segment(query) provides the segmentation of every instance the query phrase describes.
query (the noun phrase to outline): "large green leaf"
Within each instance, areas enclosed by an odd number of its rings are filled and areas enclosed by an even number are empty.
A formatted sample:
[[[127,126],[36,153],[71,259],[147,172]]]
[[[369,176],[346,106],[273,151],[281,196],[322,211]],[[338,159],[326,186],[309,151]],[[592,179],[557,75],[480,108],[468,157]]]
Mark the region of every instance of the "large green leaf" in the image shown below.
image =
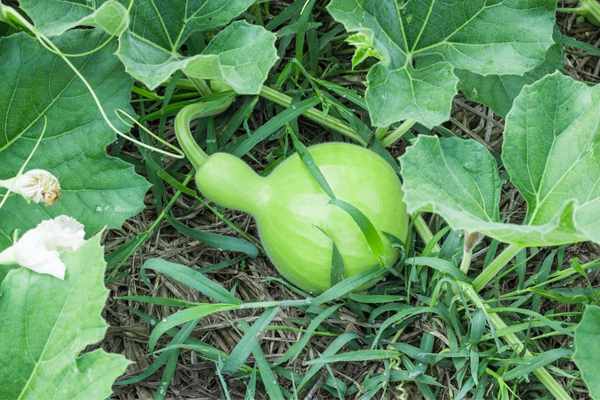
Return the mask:
[[[522,75],[492,75],[484,76],[464,70],[456,70],[455,72],[460,79],[459,87],[466,97],[474,101],[487,105],[496,113],[504,117],[508,114],[515,98],[526,84],[531,84],[545,76],[554,72],[562,66],[563,62],[562,48],[558,45],[554,45],[548,50],[544,62],[534,69]]]
[[[78,25],[89,25],[98,27],[113,35],[118,35],[126,28],[129,22],[128,10],[116,0],[97,0],[93,1],[85,0],[20,0],[20,7],[32,18],[37,29],[48,36],[57,36]]]
[[[433,127],[449,119],[452,100],[457,90],[458,79],[453,68],[461,69],[483,75],[520,75],[534,68],[544,60],[545,52],[553,44],[554,11],[555,1],[551,0],[424,0],[420,1],[396,0],[332,0],[328,9],[335,19],[343,24],[348,31],[357,32],[352,41],[361,44],[360,52],[364,54],[366,45],[371,48],[370,54],[376,54],[380,60],[369,72],[366,99],[373,124],[377,126],[387,126],[400,120],[413,119],[428,127]]]
[[[244,21],[236,21],[218,33],[200,55],[183,58],[175,54],[151,47],[146,43],[134,40],[132,34],[125,34],[121,39],[119,55],[131,74],[151,87],[155,87],[170,77],[173,72],[181,69],[189,76],[195,78],[224,81],[235,91],[240,94],[257,94],[260,90],[267,77],[269,70],[277,59],[277,54],[274,44],[276,39],[275,35],[261,27],[249,24]]]
[[[499,202],[501,182],[494,159],[484,146],[472,140],[421,136],[401,159],[406,203],[411,213],[421,210],[434,211],[444,217],[452,228],[473,232],[481,232],[501,241],[527,246],[545,246],[565,244],[588,240],[600,243],[600,227],[596,222],[600,217],[600,114],[597,107],[600,102],[600,87],[589,87],[557,72],[525,88],[515,100],[506,122],[502,159],[513,185],[517,187],[528,203],[528,215],[522,225],[502,223],[499,218]]]
[[[54,399],[103,400],[110,396],[112,384],[117,377],[124,373],[128,363],[124,357],[99,350],[79,355],[86,347],[99,341],[104,337],[107,325],[100,315],[109,292],[104,286],[105,265],[99,234],[84,244],[77,252],[63,254],[62,258],[66,266],[66,279],[62,281],[51,276],[38,274],[24,268],[18,268],[10,271],[0,286],[0,317],[2,321],[2,333],[0,337],[0,398],[27,400]]]
[[[208,31],[226,24],[249,7],[255,0],[210,0],[155,2],[147,0],[136,1],[132,11],[132,22],[129,29],[121,36],[118,54],[131,75],[153,89],[165,81],[176,71],[183,70],[191,76],[203,79],[217,79],[227,82],[238,94],[257,94],[266,78],[269,70],[278,58],[274,47],[275,35],[261,27],[238,22],[227,27],[213,38],[202,54],[189,57],[184,57],[179,54],[179,50],[191,33]]]
[[[47,169],[60,179],[63,195],[53,207],[29,204],[19,196],[11,196],[0,212],[0,249],[8,245],[10,236],[15,229],[27,230],[45,219],[62,214],[70,215],[84,224],[88,233],[94,233],[106,226],[119,228],[125,219],[136,214],[144,208],[144,196],[148,186],[147,182],[135,173],[132,166],[105,153],[107,145],[115,140],[115,134],[104,121],[88,90],[60,58],[40,45],[28,35],[22,33],[0,39],[0,101],[0,180],[15,176],[31,152],[42,131],[46,119],[47,125],[43,138],[27,167]],[[113,124],[125,132],[130,129],[120,122],[115,113],[118,108],[133,113],[130,104],[131,79],[125,74],[119,61],[114,55],[115,46],[110,45],[87,57],[78,57],[71,60],[90,83]],[[57,40],[58,46],[68,52],[78,52],[94,47],[104,39],[101,33],[90,30],[67,32]]]
[[[573,358],[582,375],[583,379],[588,387],[593,400],[600,400],[600,381],[598,378],[598,369],[600,365],[600,352],[597,347],[600,342],[600,307],[596,306],[587,306],[582,319],[577,327],[575,331],[575,353]]]

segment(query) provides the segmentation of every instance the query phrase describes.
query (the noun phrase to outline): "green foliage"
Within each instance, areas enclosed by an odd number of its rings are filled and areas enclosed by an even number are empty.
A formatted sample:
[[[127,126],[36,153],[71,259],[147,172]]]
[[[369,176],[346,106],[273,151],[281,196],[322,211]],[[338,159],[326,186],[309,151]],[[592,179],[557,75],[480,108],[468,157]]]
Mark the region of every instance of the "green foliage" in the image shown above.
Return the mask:
[[[177,53],[192,33],[209,31],[227,24],[250,6],[256,0],[199,0],[190,2],[181,0],[155,3],[149,0],[135,2],[132,9],[131,22],[128,30],[121,36],[118,55],[131,75],[153,89],[165,81],[176,71],[183,70],[191,76],[206,79],[216,79],[224,81],[241,94],[254,94],[258,92],[277,56],[274,47],[275,36],[259,26],[252,26],[244,22],[234,23],[216,35],[200,55],[189,57],[182,57]]]
[[[509,0],[499,1],[477,0],[466,2],[459,0],[441,2],[435,0],[398,2],[394,0],[333,0],[328,7],[329,12],[351,32],[361,32],[371,38],[374,50],[382,60],[370,69],[368,76],[367,103],[373,124],[384,127],[401,120],[413,119],[430,128],[449,119],[452,100],[457,91],[458,79],[453,69],[460,69],[483,75],[521,75],[543,62],[546,50],[552,45],[555,1],[549,0]],[[359,52],[363,55],[365,41],[361,41]]]
[[[600,91],[559,74],[565,53],[580,77],[593,76],[593,58],[579,59],[577,52],[597,57],[599,49],[581,41],[595,37],[582,17],[569,19],[577,31],[554,27],[555,0],[291,0],[286,3],[252,0],[21,0],[0,2],[0,181],[12,177],[23,167],[48,169],[59,178],[64,194],[52,208],[27,203],[19,196],[0,193],[0,251],[38,222],[59,214],[69,214],[85,224],[88,235],[117,226],[143,209],[148,183],[133,168],[153,184],[142,221],[150,222],[133,235],[111,232],[110,272],[105,282],[130,282],[129,294],[115,300],[148,327],[148,367],[116,384],[131,385],[150,379],[155,400],[167,399],[180,363],[190,359],[214,364],[217,397],[267,398],[552,398],[564,400],[588,396],[600,400],[597,367],[599,363],[600,309],[596,274],[600,262],[569,259],[575,251],[587,260],[589,252],[563,245],[583,241],[599,242],[598,136]],[[126,359],[99,350],[82,353],[104,336],[107,324],[99,317],[108,292],[103,285],[105,264],[98,234],[79,251],[60,255],[67,265],[67,281],[41,276],[16,265],[0,265],[0,399],[108,399],[112,382],[125,371]],[[402,254],[394,265],[353,274],[345,255],[356,251],[331,242],[349,227],[323,230],[321,253],[332,271],[318,277],[322,266],[308,276],[332,281],[332,287],[312,298],[262,266],[263,252],[252,225],[235,213],[225,212],[198,194],[190,184],[195,173],[184,160],[172,160],[146,146],[153,146],[150,131],[171,143],[174,115],[184,116],[190,134],[209,155],[219,152],[259,167],[264,178],[296,150],[327,207],[351,217],[351,228],[358,226],[374,255],[387,243]],[[396,180],[399,165],[386,148],[395,143],[393,155],[404,152],[404,143],[411,144],[402,159],[407,201],[414,213],[405,244],[386,232],[375,232],[372,222],[343,194],[362,193],[360,205],[379,205],[383,197],[368,190],[371,176],[350,184],[348,178],[330,179],[331,167],[321,169],[303,144],[349,139],[378,153],[394,168],[390,172]],[[277,248],[309,253],[302,244],[307,237],[293,236],[300,224],[315,230],[306,213],[316,208],[314,200],[290,196],[283,203],[302,203],[301,217],[287,213],[273,219]],[[479,141],[450,137],[459,131],[452,125],[427,129],[448,120],[457,89],[507,119],[503,134],[475,107],[454,106],[468,111],[452,120]],[[156,257],[139,264],[127,261],[160,233],[183,253],[173,256],[173,263]],[[249,181],[226,180],[232,170],[223,163],[215,170],[214,186],[243,200],[257,195]],[[519,205],[506,214],[505,192],[515,186],[528,204],[528,214],[521,218]],[[215,345],[212,319],[206,327],[206,317],[218,319],[228,339]],[[376,174],[362,161],[326,150],[327,155]],[[559,12],[593,15],[582,11],[597,0],[585,0]],[[298,177],[282,179],[278,187],[298,188]],[[223,105],[208,111],[203,108],[217,98]],[[419,212],[436,211],[449,223]],[[477,129],[468,116],[482,114]],[[178,246],[184,236],[192,240],[187,249]],[[174,299],[164,289],[189,295]],[[361,118],[368,111],[376,130]],[[115,143],[116,129],[138,147],[123,138]],[[383,219],[398,227],[397,217]],[[359,84],[367,80],[366,97]],[[495,151],[503,141],[501,158]]]
[[[0,285],[0,317],[4,323],[0,340],[0,399],[38,400],[45,398],[68,399],[103,400],[111,394],[111,387],[115,379],[124,372],[129,362],[124,357],[97,350],[79,355],[85,348],[99,341],[104,337],[107,325],[100,315],[109,292],[104,286],[105,265],[99,234],[88,241],[76,252],[63,254],[62,258],[66,266],[66,279],[62,281],[48,275],[41,275],[23,268],[11,270]]]
[[[85,25],[97,26],[111,35],[118,35],[129,25],[129,14],[127,8],[117,0],[100,0],[92,2],[85,0],[20,0],[20,6],[32,19],[37,29],[48,36],[57,36],[76,26]]]
[[[512,182],[528,203],[528,215],[523,224],[501,222],[498,207],[502,183],[493,157],[480,143],[470,140],[421,136],[401,159],[405,181],[405,201],[412,212],[423,210],[435,211],[444,217],[452,228],[469,232],[480,232],[499,240],[524,246],[547,246],[573,243],[586,240],[600,242],[600,234],[595,223],[600,212],[600,192],[596,184],[600,170],[598,166],[598,136],[600,132],[600,115],[597,111],[600,90],[586,86],[556,72],[523,89],[507,118],[502,160]]]
[[[581,372],[584,380],[590,390],[591,397],[595,400],[600,399],[600,382],[598,379],[598,367],[600,364],[600,354],[597,350],[600,339],[600,307],[591,305],[586,307],[583,317],[575,330],[575,353],[573,358]]]
[[[465,95],[469,99],[489,106],[495,112],[505,118],[512,106],[514,100],[522,90],[523,86],[531,84],[545,76],[552,73],[560,68],[563,64],[563,56],[561,47],[558,45],[554,45],[548,50],[544,62],[532,70],[528,71],[523,75],[492,75],[484,76],[464,70],[456,70],[455,72],[460,79],[459,88]]]
[[[57,204],[50,208],[41,205],[29,204],[19,196],[11,196],[0,210],[0,248],[7,247],[14,229],[26,230],[51,217],[64,214],[72,216],[85,225],[88,233],[93,234],[106,226],[119,228],[124,220],[140,212],[144,206],[143,199],[148,187],[147,182],[133,171],[133,167],[119,159],[106,155],[106,147],[115,140],[115,134],[104,120],[91,95],[82,82],[62,60],[23,32],[0,39],[0,52],[4,57],[0,67],[0,74],[5,78],[0,81],[0,119],[3,123],[0,138],[0,180],[15,176],[34,149],[42,134],[41,140],[27,167],[47,169],[59,178],[63,194]],[[123,130],[130,129],[115,115],[118,108],[133,114],[130,99],[132,82],[114,55],[115,47],[113,43],[92,54],[72,59],[75,66],[86,77],[113,125]],[[55,42],[65,51],[71,53],[80,52],[94,47],[103,41],[102,33],[91,30],[78,30],[61,35]]]

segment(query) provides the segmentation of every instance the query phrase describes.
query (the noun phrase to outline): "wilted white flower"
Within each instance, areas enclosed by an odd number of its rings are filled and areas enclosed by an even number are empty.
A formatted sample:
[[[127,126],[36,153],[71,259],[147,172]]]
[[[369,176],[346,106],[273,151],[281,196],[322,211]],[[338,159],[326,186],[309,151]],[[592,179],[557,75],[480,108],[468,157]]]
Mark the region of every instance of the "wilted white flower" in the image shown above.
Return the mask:
[[[28,231],[11,247],[0,253],[0,264],[16,264],[42,274],[48,274],[60,279],[64,279],[66,267],[60,258],[60,251],[68,250],[75,251],[79,249],[84,242],[84,226],[73,218],[63,215],[50,220],[43,221],[36,227]]]
[[[57,178],[48,171],[40,169],[32,169],[14,178],[6,180],[0,180],[0,186],[20,195],[26,199],[35,203],[42,202],[47,205],[53,205],[59,197],[61,192],[60,184]]]

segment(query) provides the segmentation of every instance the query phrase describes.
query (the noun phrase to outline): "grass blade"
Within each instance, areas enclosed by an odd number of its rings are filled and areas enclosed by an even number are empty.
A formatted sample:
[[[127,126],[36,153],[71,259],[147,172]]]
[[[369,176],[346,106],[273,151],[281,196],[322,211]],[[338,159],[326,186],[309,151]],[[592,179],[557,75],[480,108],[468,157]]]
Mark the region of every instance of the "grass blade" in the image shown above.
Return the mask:
[[[151,269],[179,282],[184,285],[194,289],[208,297],[216,302],[233,304],[242,302],[234,296],[218,283],[208,278],[201,273],[183,265],[166,261],[158,258],[153,258],[146,261],[143,265],[140,271],[140,276],[143,282],[149,287],[151,287],[149,280],[146,273],[146,269]]]
[[[162,335],[171,329],[187,322],[203,318],[209,315],[220,312],[238,309],[240,308],[240,304],[202,304],[178,312],[169,316],[156,325],[151,334],[148,343],[150,351],[154,350],[158,341]]]
[[[223,367],[223,372],[227,374],[233,374],[239,370],[251,353],[252,351],[259,343],[258,338],[276,316],[280,310],[278,307],[274,307],[265,311],[244,334],[242,338],[231,352],[229,356],[225,361]]]

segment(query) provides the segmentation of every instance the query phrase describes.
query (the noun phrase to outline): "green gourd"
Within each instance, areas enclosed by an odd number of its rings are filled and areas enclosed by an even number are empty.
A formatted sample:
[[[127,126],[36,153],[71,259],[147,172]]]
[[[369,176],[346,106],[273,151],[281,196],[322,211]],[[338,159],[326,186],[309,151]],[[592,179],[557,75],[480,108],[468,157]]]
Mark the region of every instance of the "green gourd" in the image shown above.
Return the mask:
[[[300,288],[313,294],[319,293],[331,287],[332,254],[334,241],[343,259],[345,278],[368,270],[381,263],[373,253],[363,233],[355,221],[346,211],[330,203],[330,199],[296,153],[280,163],[267,177],[260,176],[238,157],[225,153],[216,153],[207,157],[192,139],[189,124],[192,119],[222,111],[220,107],[205,103],[185,107],[176,118],[176,132],[182,148],[196,169],[195,183],[202,194],[218,205],[252,214],[255,219],[261,241],[267,254],[281,275]],[[408,220],[403,200],[403,194],[398,176],[388,163],[375,153],[360,146],[344,143],[325,143],[309,147],[308,151],[338,198],[360,210],[376,228],[383,244],[383,265],[389,266],[398,259],[398,250],[392,247],[388,235],[392,235],[402,241],[406,241]]]

